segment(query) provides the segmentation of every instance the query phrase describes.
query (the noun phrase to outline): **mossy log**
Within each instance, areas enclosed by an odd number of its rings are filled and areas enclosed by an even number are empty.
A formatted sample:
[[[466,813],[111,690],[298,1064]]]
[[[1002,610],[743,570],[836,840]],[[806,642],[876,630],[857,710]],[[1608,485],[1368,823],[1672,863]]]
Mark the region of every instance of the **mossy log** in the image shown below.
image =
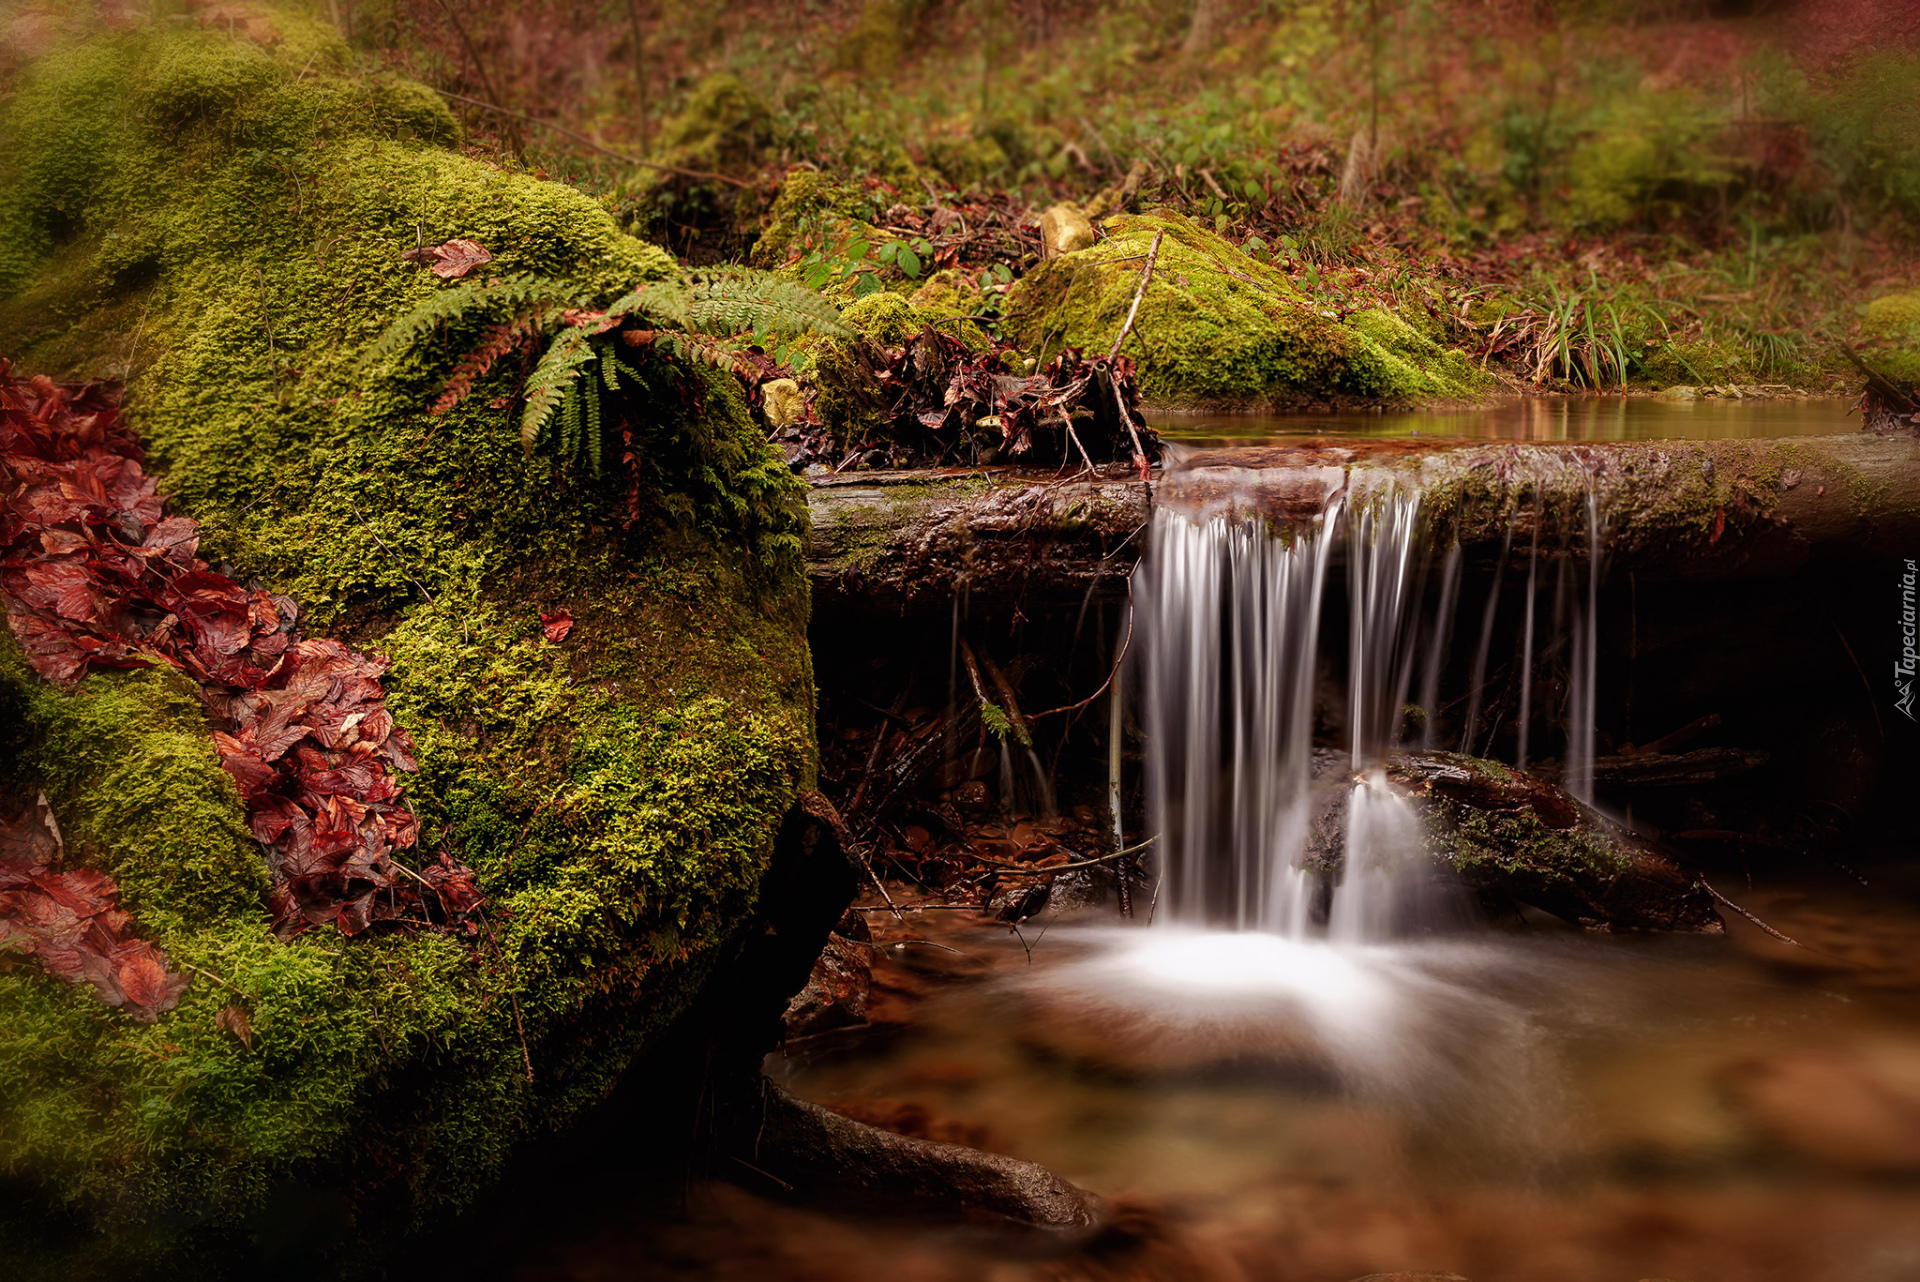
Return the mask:
[[[1143,484],[1114,473],[1070,481],[1006,472],[935,478],[922,474],[857,474],[812,488],[809,562],[817,594],[925,604],[959,592],[1012,597],[1024,591],[1119,587],[1143,550],[1137,534],[1157,504],[1193,513],[1240,511],[1285,524],[1312,520],[1337,501],[1362,503],[1389,484],[1418,489],[1437,539],[1460,541],[1471,562],[1490,566],[1505,545],[1525,552],[1537,537],[1543,556],[1588,555],[1591,517],[1599,526],[1607,566],[1655,580],[1764,579],[1788,576],[1816,558],[1859,560],[1889,556],[1920,543],[1920,441],[1860,434],[1816,438],[1586,443],[1425,443],[1318,444],[1192,452]]]
[[[1066,481],[1011,472],[863,473],[816,484],[808,496],[812,522],[807,552],[818,608],[853,599],[898,606],[946,602],[962,592],[1010,601],[1029,593],[1071,593],[1076,600],[1093,588],[1123,589],[1139,551],[1150,512],[1151,484],[1109,475]]]

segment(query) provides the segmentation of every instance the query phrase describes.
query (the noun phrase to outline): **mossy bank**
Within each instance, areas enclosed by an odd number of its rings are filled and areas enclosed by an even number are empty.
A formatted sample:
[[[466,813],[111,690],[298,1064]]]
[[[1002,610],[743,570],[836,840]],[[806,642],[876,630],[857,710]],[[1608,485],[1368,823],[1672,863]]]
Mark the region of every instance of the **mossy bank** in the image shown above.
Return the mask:
[[[1166,409],[1256,409],[1326,403],[1401,404],[1474,398],[1491,384],[1462,353],[1445,349],[1392,311],[1375,306],[1345,314],[1297,287],[1287,274],[1259,261],[1194,221],[1171,211],[1107,218],[1097,244],[1047,261],[1021,279],[1007,296],[1004,331],[1041,364],[1065,346],[1104,354],[1125,325],[1138,292],[1141,301],[1123,351],[1137,361],[1142,391],[1150,403]],[[1143,294],[1139,287],[1150,254],[1154,268]]]
[[[141,1026],[19,957],[0,964],[0,1256],[66,1276],[180,1267],[246,1248],[259,1210],[296,1189],[333,1188],[306,1259],[462,1202],[497,1173],[516,1141],[578,1115],[677,1017],[748,923],[781,816],[815,772],[799,490],[754,429],[732,380],[655,361],[620,406],[631,462],[608,473],[522,451],[511,413],[517,370],[499,369],[448,414],[428,412],[455,359],[484,323],[388,360],[366,356],[392,319],[444,284],[400,257],[416,244],[470,237],[495,255],[486,272],[536,272],[612,292],[677,269],[579,192],[463,157],[449,112],[422,87],[361,74],[331,31],[276,11],[251,24],[166,21],[78,33],[25,71],[0,109],[0,349],[26,369],[70,377],[130,375],[128,412],[176,509],[203,523],[202,556],[301,602],[303,626],[391,656],[387,704],[420,747],[406,797],[423,819],[420,858],[443,848],[475,868],[489,903],[486,935],[272,936],[262,898],[267,873],[185,679],[158,669],[92,677],[65,691],[34,678],[10,639],[0,644],[0,709],[9,792],[45,790],[68,831],[69,856],[112,873],[137,924],[194,978],[178,1008]],[[539,614],[565,608],[576,622],[564,644],[544,639]],[[230,1005],[245,1013],[251,1043],[215,1020]]]

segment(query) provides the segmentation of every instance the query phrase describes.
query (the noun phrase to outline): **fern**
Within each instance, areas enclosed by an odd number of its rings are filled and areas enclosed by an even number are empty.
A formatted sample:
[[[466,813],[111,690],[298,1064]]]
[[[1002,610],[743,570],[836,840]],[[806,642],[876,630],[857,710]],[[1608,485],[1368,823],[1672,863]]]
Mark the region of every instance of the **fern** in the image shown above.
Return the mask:
[[[571,389],[582,366],[595,358],[596,353],[586,332],[581,328],[569,327],[560,332],[529,376],[523,392],[526,402],[521,421],[520,433],[523,449],[530,453],[549,419]]]
[[[783,339],[810,333],[844,339],[853,335],[838,311],[827,299],[809,288],[769,273],[741,267],[706,272],[698,283],[690,304],[688,328],[711,334],[769,333]]]
[[[642,284],[610,305],[606,314],[616,320],[637,313],[646,315],[664,327],[688,327],[691,323],[689,311],[691,292],[685,280],[673,279]]]
[[[596,474],[602,467],[606,424],[600,395],[620,395],[622,380],[638,388],[646,385],[639,372],[618,355],[618,331],[625,322],[642,323],[658,331],[657,347],[670,358],[735,372],[747,342],[765,335],[784,340],[808,333],[843,339],[853,335],[836,308],[813,290],[770,273],[743,268],[717,268],[640,284],[597,311],[595,299],[563,279],[526,273],[464,284],[435,292],[394,322],[368,352],[367,362],[389,359],[416,348],[432,332],[478,318],[492,318],[479,343],[459,359],[432,408],[436,415],[452,410],[509,353],[537,342],[543,331],[553,335],[522,389],[521,445],[531,455],[557,414],[559,455],[568,461],[583,456]]]
[[[491,326],[481,344],[462,357],[430,411],[437,416],[450,412],[470,393],[474,383],[489,373],[497,362],[505,356],[530,344],[539,327],[538,314],[522,317],[508,323]]]
[[[430,295],[397,321],[368,350],[366,361],[380,361],[411,349],[435,329],[480,314],[498,315],[505,310],[521,315],[536,305],[551,305],[567,300],[570,292],[566,283],[552,278],[524,274],[489,281],[471,282]]]
[[[732,340],[703,333],[689,331],[680,333],[662,333],[656,341],[672,356],[687,361],[707,364],[727,372],[733,372],[736,368],[735,356],[741,352],[741,346]]]

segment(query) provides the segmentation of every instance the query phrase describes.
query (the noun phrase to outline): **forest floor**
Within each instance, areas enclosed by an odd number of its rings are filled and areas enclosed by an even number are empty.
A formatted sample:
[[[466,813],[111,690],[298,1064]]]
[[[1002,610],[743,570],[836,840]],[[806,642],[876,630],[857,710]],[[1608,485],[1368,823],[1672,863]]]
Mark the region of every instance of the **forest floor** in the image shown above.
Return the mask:
[[[613,206],[634,230],[696,263],[753,259],[844,295],[887,289],[903,292],[952,267],[989,317],[1006,288],[1040,260],[1039,213],[1063,200],[1098,214],[1166,207],[1188,215],[1334,305],[1411,308],[1513,390],[1693,389],[1710,396],[1859,387],[1845,348],[1861,347],[1863,306],[1920,282],[1920,109],[1911,95],[1920,17],[1892,0],[1813,0],[1785,5],[1425,3],[1076,3],[1071,0],[827,0],[802,6],[744,3],[719,12],[646,0],[600,10],[541,3],[503,7],[437,0],[365,15],[343,3],[339,20],[367,53],[448,93],[477,153],[575,184]]]

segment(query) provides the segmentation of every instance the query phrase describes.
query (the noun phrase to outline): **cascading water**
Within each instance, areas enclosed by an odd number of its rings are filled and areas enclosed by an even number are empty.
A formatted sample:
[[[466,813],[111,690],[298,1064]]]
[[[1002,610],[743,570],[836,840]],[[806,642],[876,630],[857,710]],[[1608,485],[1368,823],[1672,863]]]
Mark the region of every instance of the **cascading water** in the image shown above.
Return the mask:
[[[1520,1010],[1475,982],[1501,955],[1486,939],[1429,929],[1455,920],[1456,891],[1438,878],[1420,818],[1383,769],[1407,732],[1409,696],[1417,690],[1419,743],[1441,742],[1436,712],[1467,705],[1471,747],[1484,754],[1520,705],[1540,703],[1523,674],[1540,630],[1552,655],[1566,634],[1570,786],[1590,788],[1597,552],[1581,585],[1565,557],[1551,615],[1539,606],[1538,514],[1521,550],[1508,544],[1480,599],[1459,546],[1429,547],[1422,494],[1387,472],[1353,468],[1324,507],[1282,506],[1286,521],[1260,510],[1258,489],[1220,502],[1220,484],[1209,477],[1187,490],[1202,507],[1180,511],[1163,491],[1133,588],[1134,668],[1144,742],[1145,803],[1160,873],[1153,930],[1090,933],[1087,957],[1052,972],[1045,984],[1062,1007],[1143,1042],[1170,1041],[1327,1075],[1358,1095],[1392,1100],[1415,1116],[1472,1117],[1479,1141],[1515,1154],[1531,1151],[1551,1110],[1534,1026]],[[1503,615],[1499,585],[1510,552],[1525,552],[1533,568],[1523,621],[1511,592]],[[1122,711],[1117,692],[1110,706],[1110,796],[1119,811]],[[1480,627],[1463,629],[1473,662],[1454,668],[1449,650],[1467,599],[1481,609]],[[1338,885],[1312,863],[1331,851],[1336,827],[1342,854]],[[1344,722],[1345,752],[1314,751],[1317,729],[1336,741]],[[1493,729],[1471,737],[1483,706]],[[1589,507],[1588,536],[1598,544],[1598,523]],[[1344,698],[1322,697],[1336,687],[1344,667]]]
[[[1312,886],[1297,864],[1306,840],[1311,776],[1313,693],[1320,613],[1329,550],[1324,517],[1284,538],[1272,536],[1257,517],[1222,515],[1196,519],[1161,510],[1155,517],[1151,545],[1135,586],[1136,619],[1146,660],[1142,685],[1147,736],[1146,781],[1149,820],[1158,834],[1167,920],[1300,934],[1306,927]]]
[[[1381,763],[1397,747],[1416,673],[1424,719],[1420,741],[1429,744],[1461,592],[1461,549],[1450,546],[1441,558],[1437,610],[1422,614],[1432,551],[1426,547],[1421,494],[1387,474],[1354,472],[1344,493],[1318,515],[1275,527],[1266,516],[1231,507],[1188,514],[1163,505],[1155,511],[1148,554],[1135,580],[1148,819],[1159,841],[1161,919],[1178,925],[1257,930],[1298,938],[1314,934],[1319,876],[1301,869],[1316,816],[1313,733],[1330,564],[1343,551],[1346,568],[1345,712],[1350,789],[1344,817],[1344,869],[1322,918],[1329,941],[1351,943],[1393,939],[1451,916],[1444,887],[1437,885],[1417,816],[1386,780]],[[1580,593],[1570,560],[1563,560],[1550,625],[1569,645],[1566,754],[1566,782],[1582,799],[1591,797],[1599,530],[1597,511],[1589,501],[1586,519],[1590,559]],[[1539,604],[1541,514],[1535,510],[1527,549],[1528,575],[1516,657],[1518,673],[1531,674],[1543,621]],[[1500,602],[1498,572],[1487,593],[1468,691],[1468,750],[1481,701]],[[1524,762],[1535,708],[1534,682],[1524,674],[1517,682],[1517,751]]]

